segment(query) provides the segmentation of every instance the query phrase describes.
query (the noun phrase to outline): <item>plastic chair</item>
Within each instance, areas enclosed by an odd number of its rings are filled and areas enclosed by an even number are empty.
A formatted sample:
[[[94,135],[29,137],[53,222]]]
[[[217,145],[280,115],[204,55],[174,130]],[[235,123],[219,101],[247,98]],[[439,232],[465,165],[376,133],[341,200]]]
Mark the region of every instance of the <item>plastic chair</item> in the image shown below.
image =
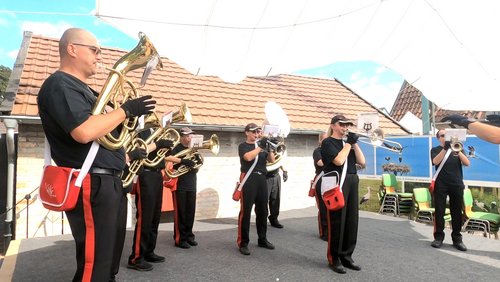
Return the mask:
[[[498,232],[500,224],[500,215],[492,213],[484,212],[476,212],[472,211],[473,197],[470,189],[464,189],[464,198],[465,214],[467,219],[463,225],[462,231],[470,231],[468,232],[482,231],[485,237],[489,237],[492,232],[498,240]]]
[[[381,188],[383,196],[379,213],[392,213],[396,216],[400,216],[402,214],[407,214],[410,219],[412,215],[413,203],[413,193],[400,193],[396,192],[398,185],[397,179],[395,174],[387,174],[382,174],[382,186]]]
[[[414,188],[413,191],[414,203],[415,203],[414,207],[416,212],[415,221],[427,223],[432,224],[434,221],[434,217],[435,209],[431,207],[432,199],[431,193],[427,187],[422,188]],[[445,215],[444,217],[445,221],[451,221],[451,216],[448,207],[445,211]]]

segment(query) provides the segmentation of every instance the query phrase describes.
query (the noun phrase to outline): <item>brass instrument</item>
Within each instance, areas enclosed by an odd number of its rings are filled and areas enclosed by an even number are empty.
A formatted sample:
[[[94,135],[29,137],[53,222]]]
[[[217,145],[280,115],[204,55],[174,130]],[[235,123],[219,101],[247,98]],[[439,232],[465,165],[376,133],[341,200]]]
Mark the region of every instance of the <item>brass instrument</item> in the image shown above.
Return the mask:
[[[454,136],[453,135],[450,139],[450,148],[453,152],[457,153],[462,151],[463,149],[463,143],[460,141],[459,141],[458,137]]]
[[[216,155],[218,154],[220,147],[217,135],[212,134],[210,139],[203,141],[202,145],[198,147],[188,148],[174,155],[174,157],[182,159],[189,159],[195,162],[195,167],[188,167],[184,165],[180,165],[178,168],[173,170],[174,171],[165,170],[167,175],[171,178],[175,178],[180,176],[184,174],[193,169],[197,169],[203,165],[204,161],[203,156],[197,151],[200,149],[206,149],[211,150],[212,153]]]
[[[140,138],[137,138],[137,132],[133,132],[132,134],[128,134],[128,135],[125,142],[126,153],[128,153],[137,148],[143,147],[142,148],[146,150],[147,150],[147,145],[145,141]],[[124,179],[122,176],[122,182],[124,187],[129,186],[133,181],[135,177],[135,176],[141,167],[142,165],[141,160],[134,160],[134,161],[130,163],[128,167],[128,171],[127,176],[126,174]]]
[[[287,116],[285,112],[280,105],[272,101],[268,101],[265,105],[266,124],[273,125],[277,125],[279,128],[279,132],[276,132],[274,136],[268,136],[268,145],[275,154],[275,162],[266,161],[266,171],[273,171],[280,168],[283,162],[287,156],[287,149],[284,141],[290,131],[290,124]]]
[[[97,115],[105,113],[105,106],[110,105],[116,110],[125,102],[130,99],[134,99],[138,97],[137,89],[132,82],[125,78],[127,72],[146,66],[142,80],[142,85],[153,68],[162,68],[162,63],[159,55],[155,48],[148,38],[144,33],[140,32],[139,35],[140,40],[137,46],[132,50],[117,61],[114,65],[112,69],[108,69],[110,73],[102,89],[92,110],[92,115]],[[98,139],[99,143],[108,149],[112,150],[116,150],[122,147],[130,134],[136,127],[138,117],[125,119],[122,124],[122,128],[117,138],[113,136],[109,133]]]
[[[347,132],[351,132],[356,134],[360,136],[368,138],[371,142],[359,141],[365,143],[391,151],[400,154],[402,153],[403,148],[401,144],[395,141],[384,139],[384,133],[382,129],[378,128],[377,128],[370,133],[366,133],[357,131],[351,129],[347,129]]]
[[[277,138],[272,138],[268,139],[268,145],[271,151],[273,151],[275,155],[275,160],[276,161],[272,162],[267,161],[266,166],[267,171],[273,171],[280,168],[282,164],[282,161],[286,158],[287,154],[287,150],[286,146],[284,142],[284,138],[279,137]]]

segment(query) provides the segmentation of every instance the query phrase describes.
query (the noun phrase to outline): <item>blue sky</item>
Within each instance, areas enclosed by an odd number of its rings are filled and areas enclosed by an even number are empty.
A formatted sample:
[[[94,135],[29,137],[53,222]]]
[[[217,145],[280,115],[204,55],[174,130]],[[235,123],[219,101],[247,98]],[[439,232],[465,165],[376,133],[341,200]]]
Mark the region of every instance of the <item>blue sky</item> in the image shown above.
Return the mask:
[[[93,32],[103,46],[119,48],[125,50],[131,50],[137,43],[137,38],[131,38],[104,22],[93,16],[93,11],[95,7],[95,0],[0,0],[0,36],[2,40],[0,44],[0,64],[12,68],[22,41],[23,31],[31,31],[35,34],[56,38],[60,37],[63,31],[70,27],[81,27]],[[325,61],[325,66],[313,69],[299,71],[295,74],[325,78],[336,78],[365,99],[377,107],[385,107],[389,112],[391,108],[403,81],[400,75],[376,63],[363,61],[365,62],[338,62],[331,64]]]

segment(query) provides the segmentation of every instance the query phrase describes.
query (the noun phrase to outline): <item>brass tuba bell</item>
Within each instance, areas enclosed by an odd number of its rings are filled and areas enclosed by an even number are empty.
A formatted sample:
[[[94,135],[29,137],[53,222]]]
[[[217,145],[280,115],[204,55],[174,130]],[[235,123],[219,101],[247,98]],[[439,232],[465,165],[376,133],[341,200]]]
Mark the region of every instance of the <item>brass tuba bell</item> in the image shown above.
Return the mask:
[[[152,43],[144,33],[140,32],[139,35],[140,40],[137,46],[132,50],[117,61],[114,65],[112,69],[108,69],[110,73],[102,89],[92,110],[92,115],[98,115],[106,112],[106,106],[110,104],[113,109],[118,109],[125,102],[130,99],[134,99],[139,96],[136,88],[132,82],[128,80],[125,76],[127,72],[146,66],[147,67],[144,73],[143,82],[145,81],[145,76],[149,74],[152,68],[162,68],[162,64],[158,53]],[[108,149],[112,150],[116,150],[124,146],[127,136],[136,128],[138,117],[125,119],[122,124],[122,128],[117,137],[115,137],[110,133],[98,139],[99,143]]]
[[[220,147],[219,142],[217,135],[212,134],[209,140],[203,141],[202,145],[198,147],[188,148],[178,153],[173,156],[178,158],[183,159],[187,158],[195,162],[195,167],[188,167],[184,165],[180,165],[176,170],[175,168],[173,171],[165,170],[166,174],[171,178],[176,178],[190,171],[190,170],[197,169],[202,166],[204,162],[204,157],[197,151],[200,149],[206,149],[210,150],[213,154],[218,155]]]

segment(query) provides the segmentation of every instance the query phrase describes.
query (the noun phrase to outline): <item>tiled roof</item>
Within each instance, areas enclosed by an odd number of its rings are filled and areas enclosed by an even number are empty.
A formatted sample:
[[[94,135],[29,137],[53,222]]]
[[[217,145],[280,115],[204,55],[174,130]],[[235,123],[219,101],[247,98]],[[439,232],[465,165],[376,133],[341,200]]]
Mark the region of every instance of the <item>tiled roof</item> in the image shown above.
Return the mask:
[[[267,77],[249,77],[237,84],[227,83],[216,77],[206,76],[194,76],[167,58],[161,58],[164,66],[162,70],[154,70],[150,76],[145,87],[139,91],[142,95],[151,94],[157,101],[156,111],[160,113],[178,109],[183,101],[187,104],[193,116],[193,124],[211,126],[243,126],[249,122],[261,123],[265,119],[264,104],[268,101],[275,101],[284,109],[289,119],[292,130],[327,130],[330,118],[337,113],[342,113],[349,118],[356,120],[359,113],[379,112],[380,125],[387,134],[403,134],[407,133],[398,123],[383,114],[370,104],[337,80],[290,75],[282,75]],[[36,96],[44,80],[59,67],[58,40],[33,35],[31,39],[20,80],[12,115],[37,116]],[[103,47],[103,64],[110,67],[129,51]],[[108,75],[107,71],[102,70],[87,82],[96,91],[100,91]],[[144,69],[128,72],[126,77],[137,85]]]
[[[412,113],[419,118],[422,119],[422,92],[416,88],[406,81],[404,81],[399,93],[391,110],[390,114],[395,120],[400,121],[408,111]],[[435,121],[439,121],[443,117],[452,114],[461,114],[470,117],[480,119],[485,119],[485,112],[477,111],[452,111],[448,110],[440,109],[435,106],[436,111],[435,114]]]

